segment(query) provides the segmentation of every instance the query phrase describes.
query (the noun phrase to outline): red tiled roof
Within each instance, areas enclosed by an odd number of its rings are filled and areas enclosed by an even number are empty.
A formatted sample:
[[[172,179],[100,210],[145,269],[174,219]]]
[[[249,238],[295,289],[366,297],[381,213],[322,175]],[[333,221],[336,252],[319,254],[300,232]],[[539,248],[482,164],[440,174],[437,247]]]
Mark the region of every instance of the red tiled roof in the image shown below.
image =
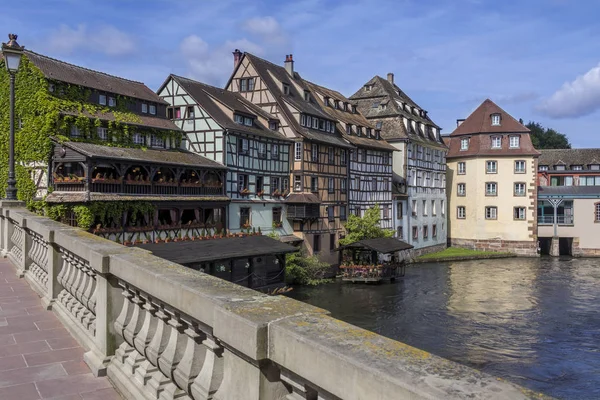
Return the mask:
[[[489,99],[486,99],[466,120],[450,134],[453,136],[482,133],[528,133],[531,131],[523,125],[509,114]],[[492,125],[491,116],[494,114],[500,114],[501,118],[501,125]]]

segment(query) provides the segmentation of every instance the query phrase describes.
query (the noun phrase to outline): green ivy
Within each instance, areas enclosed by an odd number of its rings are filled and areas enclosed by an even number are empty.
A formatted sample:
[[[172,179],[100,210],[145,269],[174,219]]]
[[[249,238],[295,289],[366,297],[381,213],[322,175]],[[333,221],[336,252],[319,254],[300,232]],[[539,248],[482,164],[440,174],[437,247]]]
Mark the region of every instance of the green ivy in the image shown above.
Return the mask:
[[[142,118],[128,110],[131,100],[125,97],[117,96],[117,107],[110,107],[89,103],[90,90],[79,86],[54,81],[54,92],[49,91],[49,82],[38,68],[24,56],[21,62],[15,85],[15,152],[18,199],[30,203],[35,196],[37,188],[31,178],[32,163],[47,164],[51,157],[52,136],[61,141],[83,141],[118,147],[143,147],[132,143],[130,124],[140,124]],[[9,104],[9,76],[4,65],[4,61],[0,61],[0,196],[4,196],[7,184],[8,174],[9,125],[10,119]],[[163,139],[170,138],[178,147],[181,141],[181,132],[149,128],[135,127],[135,131],[144,134],[153,134]],[[103,125],[108,128],[109,136],[107,141],[100,140],[97,136],[96,128]],[[100,113],[111,113],[114,117],[114,121],[104,122],[95,117],[89,117]],[[78,126],[82,134],[82,138],[72,138],[68,137],[72,125]],[[65,111],[76,115],[61,116]]]
[[[135,216],[131,219],[137,218],[141,214],[147,213],[152,216],[156,208],[152,203],[141,201],[121,202],[117,201],[109,202],[97,202],[86,204],[68,205],[70,204],[49,204],[41,202],[34,202],[30,209],[58,221],[64,221],[68,213],[71,212],[75,215],[78,227],[87,230],[91,229],[95,223],[99,224],[103,227],[108,227],[112,224],[120,225],[122,216],[124,212],[128,212],[130,216]]]

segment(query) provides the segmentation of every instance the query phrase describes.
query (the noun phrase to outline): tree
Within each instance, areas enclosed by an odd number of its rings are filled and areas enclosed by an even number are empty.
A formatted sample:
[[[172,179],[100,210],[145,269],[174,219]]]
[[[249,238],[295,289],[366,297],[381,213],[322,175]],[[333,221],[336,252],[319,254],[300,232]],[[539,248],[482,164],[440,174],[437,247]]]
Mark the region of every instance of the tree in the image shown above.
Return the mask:
[[[544,127],[539,123],[531,121],[525,126],[532,131],[530,135],[534,148],[539,149],[570,149],[571,145],[566,135],[559,132],[553,129]]]
[[[347,233],[346,237],[339,241],[340,245],[347,245],[363,239],[379,238],[384,237],[392,237],[394,233],[392,230],[382,229],[380,226],[380,207],[377,205],[365,211],[363,218],[355,215],[349,215],[347,223],[345,225]]]
[[[324,278],[330,269],[329,264],[321,261],[315,256],[307,256],[302,252],[295,252],[286,255],[285,277],[286,283],[305,285],[317,285],[328,281],[329,280]]]

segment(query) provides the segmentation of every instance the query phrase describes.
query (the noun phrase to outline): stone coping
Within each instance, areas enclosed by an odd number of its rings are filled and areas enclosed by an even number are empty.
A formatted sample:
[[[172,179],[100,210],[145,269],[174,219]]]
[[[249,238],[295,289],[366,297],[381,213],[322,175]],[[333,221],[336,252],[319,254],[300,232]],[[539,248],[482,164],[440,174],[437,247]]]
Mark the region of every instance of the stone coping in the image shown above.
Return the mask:
[[[454,257],[449,256],[447,257],[443,257],[423,259],[415,259],[408,264],[438,263],[441,262],[466,261],[490,259],[515,258],[519,256],[515,254],[488,254],[486,255],[458,256]]]

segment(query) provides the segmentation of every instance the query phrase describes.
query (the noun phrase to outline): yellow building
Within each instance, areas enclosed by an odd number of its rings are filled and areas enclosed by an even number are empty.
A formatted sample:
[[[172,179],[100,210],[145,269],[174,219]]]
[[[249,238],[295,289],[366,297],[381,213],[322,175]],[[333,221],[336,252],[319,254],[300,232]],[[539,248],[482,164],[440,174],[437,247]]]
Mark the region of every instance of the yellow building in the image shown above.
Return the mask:
[[[449,147],[447,159],[447,183],[449,198],[449,242],[451,246],[497,251],[510,251],[522,255],[537,256],[536,181],[538,152],[532,145],[528,129],[494,103],[488,99],[481,104],[466,120],[459,120],[456,129],[445,139]]]

